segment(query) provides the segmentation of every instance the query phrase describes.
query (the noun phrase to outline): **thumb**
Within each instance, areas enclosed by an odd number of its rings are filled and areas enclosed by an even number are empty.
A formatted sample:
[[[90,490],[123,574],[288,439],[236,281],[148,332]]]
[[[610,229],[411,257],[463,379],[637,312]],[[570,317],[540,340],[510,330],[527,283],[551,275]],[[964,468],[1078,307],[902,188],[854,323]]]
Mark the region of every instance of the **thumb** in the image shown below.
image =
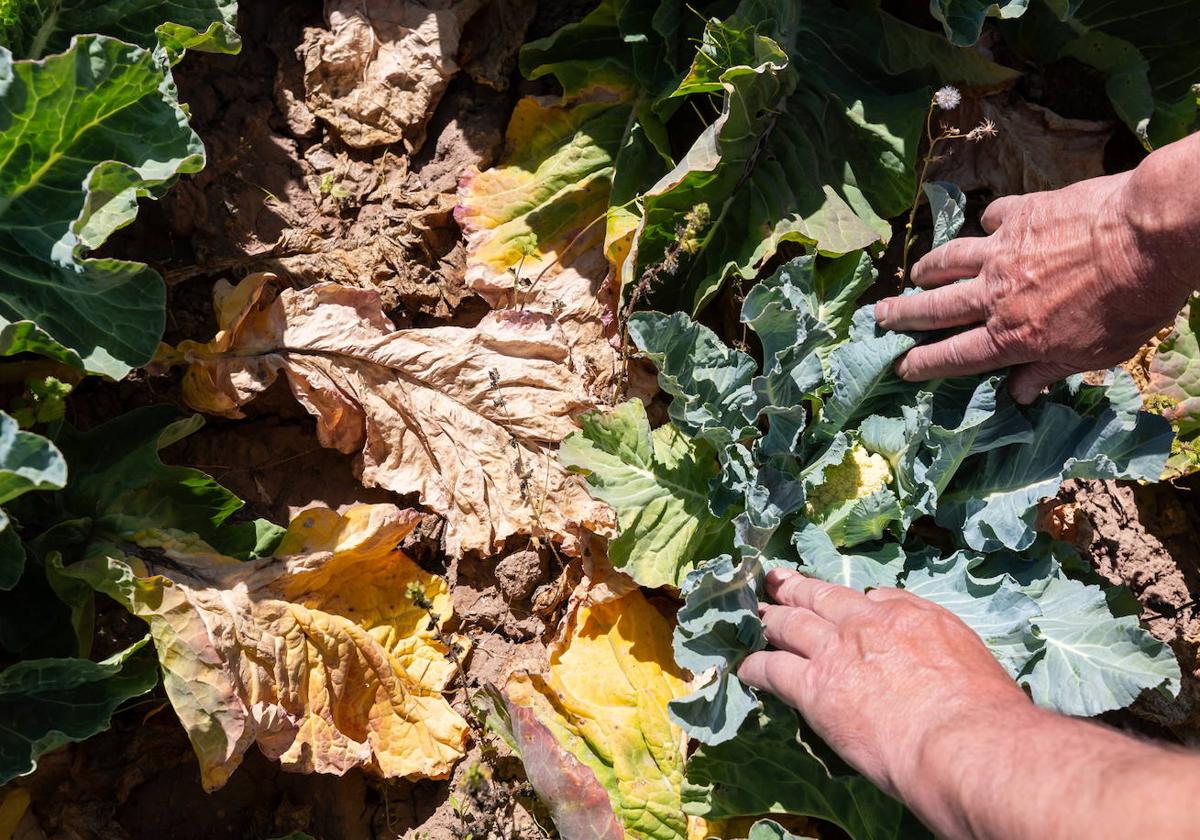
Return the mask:
[[[1068,364],[1057,362],[1038,361],[1013,368],[1009,376],[1009,390],[1014,399],[1021,404],[1030,404],[1037,398],[1043,389],[1076,372],[1075,368]]]

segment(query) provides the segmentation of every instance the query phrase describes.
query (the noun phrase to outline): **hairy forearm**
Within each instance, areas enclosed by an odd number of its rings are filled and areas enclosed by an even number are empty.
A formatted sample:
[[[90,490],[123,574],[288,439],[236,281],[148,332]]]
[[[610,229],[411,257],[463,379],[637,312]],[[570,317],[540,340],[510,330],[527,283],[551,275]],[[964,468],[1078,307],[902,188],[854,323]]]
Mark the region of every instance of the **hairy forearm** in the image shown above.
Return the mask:
[[[1131,837],[1179,838],[1196,836],[1200,821],[1195,805],[1200,799],[1200,757],[1181,750],[1145,743],[1098,724],[1059,716],[1025,703],[998,710],[984,710],[963,719],[949,721],[925,741],[905,778],[895,780],[900,794],[940,837],[986,840]]]
[[[1200,132],[1154,151],[1132,172],[1125,186],[1127,214],[1134,232],[1134,240],[1140,250],[1151,250],[1165,257],[1165,265],[1169,266],[1170,281],[1189,290],[1200,289]]]

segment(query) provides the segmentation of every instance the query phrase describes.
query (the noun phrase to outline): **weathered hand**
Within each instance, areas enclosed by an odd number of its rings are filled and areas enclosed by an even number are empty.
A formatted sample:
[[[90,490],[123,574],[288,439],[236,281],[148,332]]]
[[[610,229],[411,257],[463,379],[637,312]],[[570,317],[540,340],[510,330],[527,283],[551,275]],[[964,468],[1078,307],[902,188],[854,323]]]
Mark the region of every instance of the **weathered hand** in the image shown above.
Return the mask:
[[[987,236],[956,239],[932,251],[912,268],[911,279],[929,292],[879,301],[875,318],[885,327],[902,331],[972,327],[943,340],[914,348],[896,365],[900,377],[913,381],[977,373],[1013,366],[1009,389],[1020,403],[1033,402],[1042,388],[1072,373],[1108,367],[1130,358],[1145,341],[1175,316],[1195,286],[1195,265],[1200,256],[1193,218],[1191,234],[1181,234],[1178,219],[1164,219],[1160,207],[1164,189],[1179,190],[1200,172],[1200,158],[1193,149],[1165,147],[1132,172],[1088,180],[1060,190],[1000,198],[987,207],[981,221]]]
[[[880,589],[865,594],[777,569],[767,576],[767,593],[778,603],[760,606],[772,649],[750,655],[738,671],[744,682],[773,693],[799,709],[813,729],[846,760],[884,790],[902,799],[938,836],[998,840],[1035,837],[1055,840],[1079,837],[1195,837],[1197,824],[1192,805],[1200,794],[1200,756],[1139,741],[1094,723],[1059,716],[1034,706],[988,652],[978,636],[947,610],[902,590]]]
[[[933,603],[898,589],[877,589],[865,594],[777,568],[767,575],[767,593],[777,604],[760,606],[770,650],[754,653],[743,662],[738,676],[748,684],[771,692],[799,710],[817,733],[846,760],[882,788],[896,795],[906,792],[903,782],[922,776],[918,763],[933,734],[952,724],[956,717],[994,714],[997,721],[1010,712],[1033,708],[1020,688],[1007,675],[976,634],[952,613]]]

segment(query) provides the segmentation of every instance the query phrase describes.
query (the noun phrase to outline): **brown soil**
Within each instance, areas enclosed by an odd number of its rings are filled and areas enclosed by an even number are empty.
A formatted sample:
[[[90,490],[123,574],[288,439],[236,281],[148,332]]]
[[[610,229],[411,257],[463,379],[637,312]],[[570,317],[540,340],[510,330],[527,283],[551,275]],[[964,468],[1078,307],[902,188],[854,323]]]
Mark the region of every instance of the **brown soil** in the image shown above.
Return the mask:
[[[1200,611],[1194,604],[1200,596],[1200,511],[1194,495],[1200,484],[1194,480],[1189,484],[1140,485],[1122,482],[1068,482],[1058,499],[1065,505],[1074,507],[1075,529],[1073,541],[1100,574],[1112,582],[1126,585],[1137,599],[1142,620],[1156,637],[1170,644],[1179,659],[1184,678],[1179,696],[1172,700],[1154,692],[1145,693],[1127,714],[1111,715],[1110,722],[1176,738],[1190,746],[1200,746]]]

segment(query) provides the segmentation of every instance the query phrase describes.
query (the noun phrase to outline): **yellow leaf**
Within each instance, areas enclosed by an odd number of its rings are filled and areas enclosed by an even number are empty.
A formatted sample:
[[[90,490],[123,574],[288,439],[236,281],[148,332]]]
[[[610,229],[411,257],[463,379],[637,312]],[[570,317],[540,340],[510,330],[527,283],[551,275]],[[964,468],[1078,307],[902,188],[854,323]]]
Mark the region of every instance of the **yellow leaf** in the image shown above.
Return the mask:
[[[0,840],[10,840],[29,807],[31,799],[29,791],[24,788],[12,788],[0,801]]]
[[[456,669],[437,633],[452,611],[446,582],[423,571],[395,547],[419,520],[419,514],[390,505],[359,505],[341,515],[320,507],[301,512],[291,523],[277,557],[244,563],[213,553],[194,538],[174,532],[143,532],[133,536],[144,557],[128,556],[110,546],[67,570],[118,601],[148,623],[163,670],[167,694],[197,751],[204,787],[211,791],[225,784],[252,743],[290,771],[342,774],[356,766],[385,777],[444,778],[463,753],[468,726],[443,697]],[[418,595],[428,603],[430,614],[410,596]]]
[[[508,681],[505,693],[530,779],[549,804],[564,838],[576,837],[585,823],[596,836],[613,837],[614,829],[601,830],[607,814],[615,814],[625,837],[682,840],[688,836],[688,821],[682,810],[680,792],[684,771],[683,734],[667,717],[667,702],[687,692],[684,676],[674,663],[671,647],[672,626],[637,589],[600,604],[580,602],[561,643],[552,651],[547,676],[517,674]],[[598,783],[608,793],[607,813],[597,807],[587,793]],[[566,776],[576,781],[565,790],[560,782]]]
[[[494,306],[515,306],[552,315],[561,323],[571,349],[572,365],[596,395],[608,398],[620,358],[615,342],[617,305],[606,253],[606,236],[617,236],[626,244],[636,222],[629,224],[628,212],[615,212],[609,206],[615,160],[632,114],[631,91],[614,82],[594,85],[563,103],[543,97],[527,97],[516,104],[506,135],[507,158],[492,170],[469,173],[460,184],[461,203],[454,212],[466,236],[468,258],[466,283]]]
[[[402,493],[419,492],[422,503],[446,518],[446,551],[454,556],[470,550],[490,551],[513,534],[546,535],[563,542],[569,552],[581,528],[611,533],[614,517],[604,504],[592,500],[579,478],[568,473],[555,457],[553,446],[576,428],[575,415],[595,404],[568,363],[569,350],[560,327],[551,317],[533,312],[505,311],[489,313],[476,328],[446,327],[396,330],[383,313],[377,292],[326,283],[300,290],[287,289],[271,300],[269,275],[256,273],[235,287],[219,283],[215,299],[220,330],[210,343],[184,342],[173,352],[160,354],[160,361],[190,364],[184,378],[184,398],[198,410],[232,417],[283,373],[297,399],[317,418],[320,443],[345,453],[359,453],[357,467],[363,483]]]

